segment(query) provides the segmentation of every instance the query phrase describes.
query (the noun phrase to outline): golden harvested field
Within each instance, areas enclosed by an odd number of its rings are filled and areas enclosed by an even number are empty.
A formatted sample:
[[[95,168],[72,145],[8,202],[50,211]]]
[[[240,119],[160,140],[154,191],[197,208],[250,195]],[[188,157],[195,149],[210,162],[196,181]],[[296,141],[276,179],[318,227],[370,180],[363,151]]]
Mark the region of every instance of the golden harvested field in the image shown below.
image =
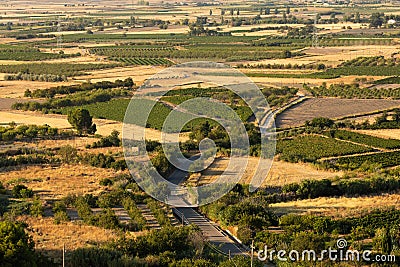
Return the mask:
[[[345,116],[361,114],[400,106],[400,101],[396,100],[372,99],[347,99],[325,98],[313,99],[308,99],[278,115],[276,119],[276,126],[282,128],[296,126],[304,124],[306,120],[311,120],[316,117],[340,118]]]
[[[0,180],[4,185],[10,189],[16,184],[24,184],[34,190],[35,194],[39,195],[42,200],[49,201],[62,198],[70,194],[92,194],[96,195],[105,189],[99,185],[99,181],[104,178],[114,177],[121,172],[117,172],[112,169],[107,169],[97,168],[85,165],[76,164],[74,165],[48,166],[28,166],[9,168],[5,171],[0,172]]]
[[[143,81],[149,78],[153,75],[164,69],[164,67],[154,66],[133,66],[131,67],[125,67],[103,70],[99,70],[90,72],[90,75],[84,76],[80,76],[75,79],[78,81],[85,81],[89,79],[93,82],[104,81],[114,81],[117,79],[125,79],[131,77],[135,83],[139,85],[143,83]]]
[[[275,160],[273,163],[268,175],[262,185],[263,186],[281,186],[288,183],[299,182],[306,179],[312,179],[319,180],[327,178],[331,178],[342,175],[342,172],[334,172],[318,170],[308,164],[297,164],[280,161]],[[205,170],[199,179],[198,184],[204,184],[209,183],[215,180],[223,171],[227,166],[229,159],[227,158],[217,158],[207,170]],[[240,182],[246,184],[250,182],[253,174],[258,164],[258,159],[253,157],[249,159],[245,173]]]
[[[77,83],[72,81],[66,82],[50,82],[28,81],[4,81],[4,74],[0,74],[0,96],[3,98],[16,98],[23,97],[26,90],[27,89],[44,89],[61,85],[70,85],[75,84]]]
[[[330,198],[326,197],[314,199],[301,200],[282,203],[271,204],[270,207],[277,212],[281,214],[291,213],[306,214],[311,214],[329,216],[337,217],[338,218],[350,216],[359,216],[369,211],[379,207],[383,208],[396,207],[398,208],[400,204],[400,194],[386,194],[379,196],[357,197],[342,197]]]
[[[366,134],[383,138],[400,139],[400,129],[381,129],[377,130],[360,130],[356,132],[358,132]]]
[[[47,124],[53,127],[61,129],[71,129],[71,126],[67,120],[67,116],[63,115],[49,114],[43,114],[38,112],[20,111],[0,111],[0,124],[6,124],[12,122],[19,124],[33,124],[40,125]],[[94,123],[96,123],[97,129],[97,134],[104,135],[109,135],[113,130],[122,131],[122,123],[109,120],[99,119],[93,119]],[[149,133],[153,130],[149,129]]]

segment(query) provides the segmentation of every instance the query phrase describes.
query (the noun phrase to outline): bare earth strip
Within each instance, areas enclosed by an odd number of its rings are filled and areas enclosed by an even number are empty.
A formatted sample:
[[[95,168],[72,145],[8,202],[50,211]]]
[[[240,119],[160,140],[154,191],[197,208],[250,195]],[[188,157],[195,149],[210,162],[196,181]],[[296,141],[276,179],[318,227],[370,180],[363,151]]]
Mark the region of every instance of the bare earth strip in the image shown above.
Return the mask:
[[[278,203],[269,205],[277,212],[283,214],[289,213],[310,214],[332,216],[337,217],[356,216],[379,207],[399,207],[400,203],[400,194],[386,194],[379,196],[353,197],[345,197],[327,198],[327,197],[294,201],[283,203]]]
[[[276,120],[276,124],[279,128],[298,126],[304,124],[306,120],[311,120],[316,117],[340,118],[346,116],[366,113],[400,106],[400,100],[370,99],[349,99],[327,98],[311,98],[313,99],[308,99],[278,115]]]

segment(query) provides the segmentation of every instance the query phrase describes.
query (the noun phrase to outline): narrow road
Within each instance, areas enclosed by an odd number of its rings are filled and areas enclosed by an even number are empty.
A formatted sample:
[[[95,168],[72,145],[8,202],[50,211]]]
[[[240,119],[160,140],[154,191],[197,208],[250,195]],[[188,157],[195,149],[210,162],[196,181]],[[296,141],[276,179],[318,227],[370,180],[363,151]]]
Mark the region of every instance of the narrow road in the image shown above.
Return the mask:
[[[171,196],[169,197],[169,201],[173,201],[175,199],[177,202],[177,208],[173,208],[173,212],[180,218],[180,221],[184,220],[184,223],[197,225],[200,229],[205,237],[213,246],[219,250],[224,254],[239,255],[246,255],[246,250],[239,248],[240,245],[236,241],[230,237],[221,229],[217,225],[206,218],[192,208],[187,207],[181,207],[190,203],[185,203],[185,200],[180,197],[178,192],[172,192]],[[176,169],[170,176],[168,180],[174,184],[178,185],[186,180],[188,173],[184,171]],[[192,157],[191,156],[190,160],[195,160],[199,158],[199,155],[196,155]]]
[[[178,211],[178,215],[182,219],[181,215],[183,214],[186,223],[194,224],[198,226],[202,232],[204,236],[214,247],[218,249],[225,254],[236,255],[247,255],[245,250],[240,248],[238,244],[232,239],[214,223],[210,221],[204,217],[192,208],[174,208]]]

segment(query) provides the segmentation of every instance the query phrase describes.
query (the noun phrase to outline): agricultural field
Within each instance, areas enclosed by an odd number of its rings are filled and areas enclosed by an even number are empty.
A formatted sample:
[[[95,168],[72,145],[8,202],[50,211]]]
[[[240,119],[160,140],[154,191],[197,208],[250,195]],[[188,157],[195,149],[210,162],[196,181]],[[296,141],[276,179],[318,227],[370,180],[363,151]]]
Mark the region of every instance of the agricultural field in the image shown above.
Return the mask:
[[[316,117],[325,117],[334,118],[351,117],[354,115],[359,115],[392,108],[400,106],[400,102],[395,100],[377,99],[349,99],[327,98],[312,98],[304,101],[296,106],[292,107],[278,115],[276,121],[276,125],[280,128],[298,126],[304,124],[305,121],[310,120]]]
[[[301,136],[293,139],[278,140],[276,149],[279,159],[291,162],[314,162],[318,159],[328,157],[335,157],[353,154],[357,154],[374,151],[370,148],[351,143],[339,141],[335,139],[318,136]]]
[[[372,250],[371,255],[389,255],[400,261],[400,177],[400,8],[396,1],[353,1],[349,4],[331,0],[323,1],[198,1],[125,0],[119,1],[73,1],[18,0],[0,2],[0,241],[0,266],[62,266],[76,267],[95,266],[205,266],[210,267],[265,266],[256,253],[266,246],[272,250],[315,250],[318,254],[329,246],[336,248],[338,238],[346,239],[349,248],[361,251]],[[214,83],[215,76],[234,87],[238,78],[220,69],[185,71],[166,77],[151,79],[154,75],[174,65],[195,61],[218,62],[241,72],[257,85],[270,107],[259,107],[259,103],[244,102],[238,95]],[[226,169],[233,151],[250,157],[241,181],[222,197],[204,205],[196,186],[214,184]],[[214,152],[202,148],[203,140],[215,143],[214,160],[202,170],[182,171],[180,164],[174,164],[162,145],[172,142],[177,145],[185,158],[198,163]],[[376,266],[371,261],[282,261],[275,256],[267,266]],[[270,150],[276,145],[270,169],[255,193],[250,186],[258,166],[258,159],[266,154],[261,145],[263,139]],[[237,147],[229,134],[238,132],[241,125],[249,137],[249,148]],[[182,129],[174,127],[163,129],[164,122],[173,109],[179,116],[173,123],[188,119]],[[170,183],[158,182],[145,189],[147,173],[157,172]],[[170,85],[177,76],[182,78],[178,86],[161,96],[162,85]],[[262,121],[251,112],[250,104],[267,113]],[[202,116],[216,115],[220,122],[207,118],[194,118],[191,109],[199,110]],[[185,198],[171,183],[185,185],[190,195]],[[222,128],[222,120],[232,121],[239,117],[234,127]],[[207,105],[218,101],[237,114],[227,113],[220,105]],[[155,105],[145,122],[141,118],[147,108]],[[265,132],[273,118],[277,129]],[[129,123],[130,131],[123,133],[124,119]],[[386,262],[384,266],[397,266],[395,262]],[[197,208],[180,208],[189,203]],[[126,114],[128,105],[134,107]]]

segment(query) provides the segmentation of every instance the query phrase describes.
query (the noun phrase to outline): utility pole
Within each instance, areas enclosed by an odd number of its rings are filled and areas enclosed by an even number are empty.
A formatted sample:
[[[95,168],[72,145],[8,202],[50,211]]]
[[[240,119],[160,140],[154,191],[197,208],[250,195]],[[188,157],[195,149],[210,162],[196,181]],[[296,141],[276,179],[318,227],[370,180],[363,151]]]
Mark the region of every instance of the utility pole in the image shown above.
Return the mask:
[[[318,29],[317,30],[318,17],[318,13],[315,14],[314,23],[314,27],[312,39],[312,47],[316,48],[319,46],[318,37],[318,33],[317,35]]]
[[[62,41],[61,28],[61,19],[59,14],[58,18],[57,27],[58,36],[57,37],[57,48],[60,49],[62,45]]]
[[[251,265],[249,266],[253,267],[254,252],[254,240],[252,240],[251,247]]]
[[[65,267],[65,243],[63,243],[63,247],[62,260],[62,266]]]

